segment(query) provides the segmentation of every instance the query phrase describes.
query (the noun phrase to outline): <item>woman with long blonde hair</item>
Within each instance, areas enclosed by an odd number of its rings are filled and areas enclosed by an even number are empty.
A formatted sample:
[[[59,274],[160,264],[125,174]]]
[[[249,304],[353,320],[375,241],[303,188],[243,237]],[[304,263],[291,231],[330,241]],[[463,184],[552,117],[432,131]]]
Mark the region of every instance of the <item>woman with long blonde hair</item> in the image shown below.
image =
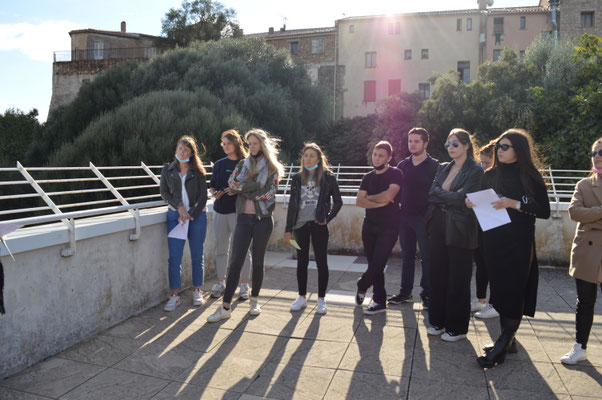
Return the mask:
[[[263,279],[264,259],[266,249],[273,227],[272,213],[275,207],[275,199],[279,180],[283,175],[283,167],[278,160],[277,140],[261,129],[253,129],[245,134],[245,139],[249,147],[249,156],[239,162],[228,181],[229,189],[238,196],[236,202],[237,221],[233,241],[233,253],[230,259],[229,268],[223,300],[223,305],[218,308],[215,313],[208,317],[208,322],[216,322],[230,317],[231,313],[230,307],[232,298],[238,282],[247,251],[252,242],[251,250],[252,254],[252,280],[250,302],[250,315],[259,315],[261,311],[258,298]]]
[[[299,292],[299,296],[290,307],[292,311],[299,311],[307,305],[307,272],[309,261],[309,254],[310,240],[313,245],[318,272],[318,293],[317,312],[324,315],[327,311],[325,296],[329,275],[327,261],[327,252],[329,233],[327,225],[338,213],[342,206],[342,200],[336,179],[330,170],[327,158],[320,147],[314,143],[306,143],[301,153],[300,171],[292,177],[291,191],[287,214],[285,233],[283,239],[286,243],[294,236],[301,249],[297,251],[297,276]],[[331,207],[331,197],[333,202]]]

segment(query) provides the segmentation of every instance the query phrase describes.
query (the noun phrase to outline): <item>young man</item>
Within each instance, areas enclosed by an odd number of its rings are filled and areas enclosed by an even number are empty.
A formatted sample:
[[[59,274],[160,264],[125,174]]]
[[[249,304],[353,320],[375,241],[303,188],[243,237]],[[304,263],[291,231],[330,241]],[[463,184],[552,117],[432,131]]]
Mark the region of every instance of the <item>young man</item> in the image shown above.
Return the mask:
[[[396,242],[399,228],[399,192],[402,185],[403,175],[397,168],[389,166],[392,155],[392,147],[389,142],[381,141],[375,145],[372,155],[372,162],[374,169],[363,177],[356,201],[356,205],[366,209],[362,230],[362,239],[366,256],[368,261],[368,268],[357,283],[356,304],[362,305],[368,287],[373,286],[374,293],[371,305],[364,310],[364,314],[374,314],[386,311],[386,295],[384,279],[384,270]]]
[[[421,295],[424,308],[428,308],[430,291],[429,277],[430,257],[426,227],[423,218],[427,208],[427,198],[430,187],[439,166],[438,161],[432,158],[427,152],[429,137],[427,130],[416,126],[408,132],[408,148],[411,155],[399,163],[397,168],[402,171],[404,178],[404,185],[401,191],[401,210],[399,238],[402,251],[402,272],[400,293],[389,298],[389,304],[398,304],[414,301],[412,294],[415,271],[416,245],[418,240],[422,262]]]

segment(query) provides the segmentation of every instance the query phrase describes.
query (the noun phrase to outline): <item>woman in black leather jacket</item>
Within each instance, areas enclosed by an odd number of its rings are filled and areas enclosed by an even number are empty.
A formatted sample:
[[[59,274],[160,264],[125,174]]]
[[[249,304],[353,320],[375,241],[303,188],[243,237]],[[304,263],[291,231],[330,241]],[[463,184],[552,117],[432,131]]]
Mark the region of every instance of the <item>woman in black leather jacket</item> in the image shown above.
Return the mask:
[[[472,252],[478,245],[478,226],[473,212],[465,204],[465,194],[480,190],[481,180],[483,173],[481,166],[474,160],[473,145],[470,134],[463,129],[453,129],[448,136],[445,146],[453,161],[441,164],[430,189],[428,200],[430,205],[427,214],[427,227],[429,236],[431,253],[431,300],[429,308],[429,318],[430,326],[426,332],[431,335],[440,335],[443,340],[451,342],[466,338],[470,317],[471,302],[470,293],[470,282],[472,270]]]
[[[329,233],[327,225],[337,214],[343,205],[337,181],[335,177],[330,171],[327,158],[316,143],[306,143],[302,151],[301,160],[301,170],[292,177],[291,192],[288,208],[285,232],[283,240],[288,243],[293,235],[301,249],[297,251],[297,276],[299,291],[299,297],[291,306],[291,311],[299,311],[307,305],[307,271],[309,260],[309,254],[310,238],[313,245],[318,272],[318,297],[317,312],[324,315],[327,310],[324,298],[328,282],[329,275],[327,261],[327,250]],[[331,196],[333,203],[331,207]]]

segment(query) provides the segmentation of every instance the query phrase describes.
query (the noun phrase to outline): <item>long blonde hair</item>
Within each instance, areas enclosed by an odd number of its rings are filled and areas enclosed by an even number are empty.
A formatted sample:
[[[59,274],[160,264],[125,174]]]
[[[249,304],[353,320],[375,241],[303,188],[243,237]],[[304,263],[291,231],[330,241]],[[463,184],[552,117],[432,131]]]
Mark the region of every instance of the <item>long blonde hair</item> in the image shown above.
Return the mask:
[[[310,173],[304,168],[303,157],[305,151],[309,149],[315,151],[318,157],[318,162],[315,174],[315,183],[319,186],[325,172],[330,172],[330,168],[328,160],[326,156],[318,144],[311,142],[305,143],[300,156],[300,165],[301,181],[303,185],[307,185],[307,179]]]
[[[245,140],[248,144],[249,137],[253,136],[260,141],[263,154],[267,161],[268,171],[270,175],[276,172],[278,179],[284,176],[284,169],[277,157],[279,153],[278,145],[279,139],[270,137],[268,133],[261,129],[252,129],[245,134]],[[249,153],[248,159],[250,159],[251,165],[249,172],[249,178],[253,178],[257,172],[256,166],[257,162]]]
[[[177,143],[176,147],[181,144],[187,146],[191,150],[192,154],[190,157],[190,164],[194,170],[202,176],[206,176],[206,171],[202,163],[199,153],[197,143],[193,136],[185,135],[180,138]],[[180,170],[180,163],[178,159],[174,157],[178,171]]]

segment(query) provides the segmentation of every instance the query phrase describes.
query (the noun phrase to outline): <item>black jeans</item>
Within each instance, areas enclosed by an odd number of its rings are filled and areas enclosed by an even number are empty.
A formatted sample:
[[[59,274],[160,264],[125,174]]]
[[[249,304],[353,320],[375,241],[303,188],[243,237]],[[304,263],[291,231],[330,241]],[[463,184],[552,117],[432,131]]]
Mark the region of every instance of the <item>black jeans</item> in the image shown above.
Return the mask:
[[[406,296],[411,295],[413,290],[415,271],[416,245],[418,243],[420,250],[422,269],[422,275],[420,283],[422,289],[421,294],[422,298],[430,296],[430,277],[429,277],[431,253],[428,247],[428,237],[423,216],[416,216],[401,214],[399,238],[402,254],[402,273],[400,294]]]
[[[368,268],[357,283],[358,289],[362,292],[366,292],[370,286],[373,286],[373,301],[379,304],[386,304],[387,297],[385,289],[384,269],[390,257],[393,248],[397,240],[398,230],[391,227],[379,226],[364,222],[362,228],[362,238],[364,249],[368,262]]]
[[[434,212],[429,228],[431,256],[431,286],[430,303],[428,312],[430,324],[456,334],[467,334],[470,318],[470,284],[472,272],[472,262],[473,250],[445,245],[446,214],[438,207]]]
[[[230,260],[226,286],[223,299],[223,303],[230,303],[239,281],[241,272],[247,252],[252,240],[252,286],[251,297],[257,297],[262,285],[264,269],[264,258],[269,238],[273,228],[273,221],[271,216],[260,219],[254,214],[239,214],[237,217],[237,222],[233,238],[232,253]]]
[[[597,284],[589,282],[576,278],[577,297],[576,308],[576,342],[582,345],[582,349],[586,348],[594,317],[594,307],[596,302],[597,292]],[[602,291],[602,283],[600,287]]]
[[[476,297],[479,299],[485,299],[487,294],[487,287],[489,282],[488,277],[488,273],[486,263],[485,264],[483,241],[483,233],[479,230],[479,247],[474,250],[473,257],[476,267],[475,279],[476,285]]]
[[[321,298],[325,297],[329,276],[327,261],[327,252],[329,233],[327,225],[320,225],[315,222],[308,222],[300,228],[293,231],[295,239],[301,248],[301,250],[297,250],[297,275],[299,295],[304,296],[307,294],[307,280],[308,272],[310,240],[313,247],[318,271],[318,297]]]

